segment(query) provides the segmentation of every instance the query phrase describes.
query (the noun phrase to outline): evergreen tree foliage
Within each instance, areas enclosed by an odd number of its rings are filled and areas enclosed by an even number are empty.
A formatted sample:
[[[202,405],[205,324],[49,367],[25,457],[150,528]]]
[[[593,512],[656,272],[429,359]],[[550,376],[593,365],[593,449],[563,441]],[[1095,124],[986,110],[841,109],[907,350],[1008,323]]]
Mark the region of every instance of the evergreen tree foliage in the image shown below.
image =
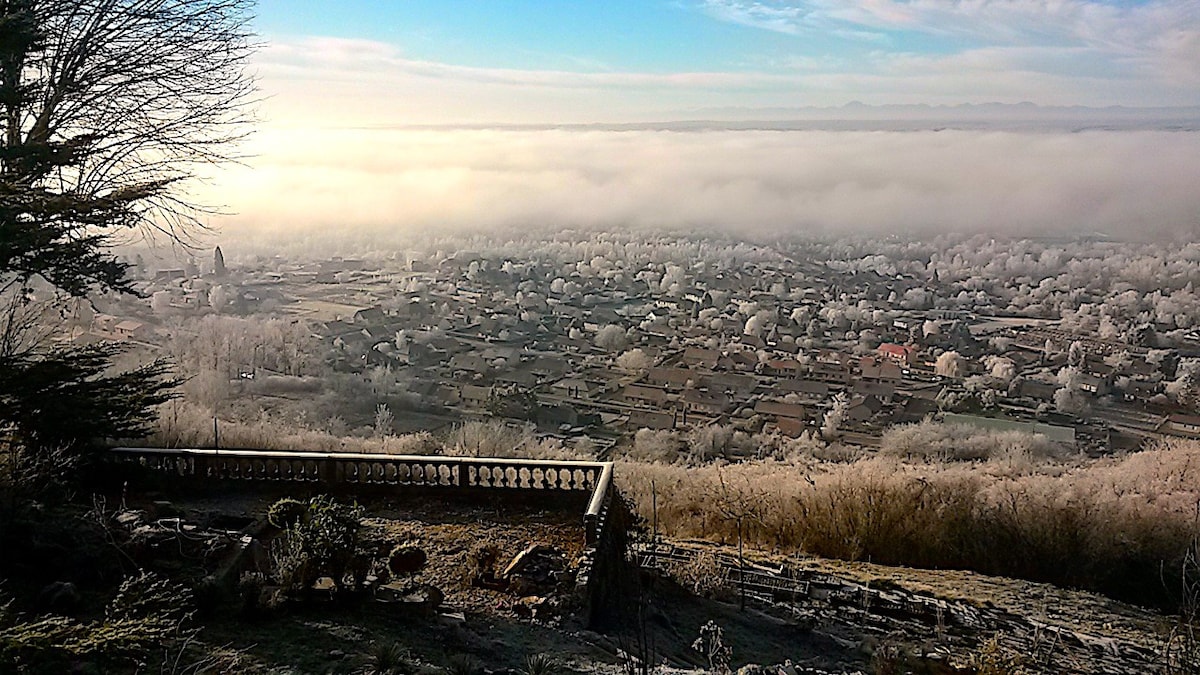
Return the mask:
[[[149,433],[155,407],[171,398],[175,381],[166,377],[168,369],[166,362],[158,361],[127,371],[109,375],[105,373],[113,356],[120,350],[118,345],[104,343],[0,359],[0,409],[15,441],[30,447],[64,447],[78,440],[133,437]]]

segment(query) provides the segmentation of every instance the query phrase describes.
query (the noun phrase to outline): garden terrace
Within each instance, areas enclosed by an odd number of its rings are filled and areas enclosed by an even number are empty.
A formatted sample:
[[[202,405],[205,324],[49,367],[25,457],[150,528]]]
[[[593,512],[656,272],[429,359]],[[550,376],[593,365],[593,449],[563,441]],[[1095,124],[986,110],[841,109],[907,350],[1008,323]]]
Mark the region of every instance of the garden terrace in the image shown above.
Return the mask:
[[[585,543],[590,546],[599,541],[614,497],[612,462],[562,461],[464,457],[222,449],[116,447],[109,450],[109,459],[119,464],[135,464],[161,476],[185,480],[191,483],[245,481],[320,485],[340,491],[386,487],[431,489],[448,492],[579,493],[590,493],[583,515]]]

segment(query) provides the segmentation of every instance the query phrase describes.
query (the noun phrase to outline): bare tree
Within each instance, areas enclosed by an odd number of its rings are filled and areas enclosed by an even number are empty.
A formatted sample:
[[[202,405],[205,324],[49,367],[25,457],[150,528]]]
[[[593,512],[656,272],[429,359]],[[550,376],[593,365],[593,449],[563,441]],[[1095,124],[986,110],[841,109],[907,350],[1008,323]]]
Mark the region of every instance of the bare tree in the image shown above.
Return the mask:
[[[717,474],[718,480],[717,484],[709,489],[706,499],[722,517],[734,522],[736,527],[738,554],[738,573],[740,608],[744,610],[746,597],[744,548],[745,526],[753,524],[762,525],[768,506],[768,493],[765,487],[752,483],[742,475],[739,486],[727,482],[724,471],[718,470]]]
[[[246,133],[246,105],[254,86],[244,67],[253,48],[248,28],[250,0],[9,0],[0,7],[0,131],[3,143],[0,159],[0,281],[6,288],[40,276],[62,291],[79,297],[92,289],[132,291],[125,264],[106,249],[115,234],[132,230],[164,233],[179,242],[197,224],[197,204],[186,202],[179,188],[200,166],[227,160],[233,143]]]

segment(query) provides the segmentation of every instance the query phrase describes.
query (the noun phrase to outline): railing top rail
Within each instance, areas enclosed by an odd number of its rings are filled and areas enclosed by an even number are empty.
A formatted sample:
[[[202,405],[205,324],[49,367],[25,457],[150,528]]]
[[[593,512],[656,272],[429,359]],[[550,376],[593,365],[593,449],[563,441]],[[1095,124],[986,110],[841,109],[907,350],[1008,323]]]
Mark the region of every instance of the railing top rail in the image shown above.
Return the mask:
[[[605,501],[612,479],[614,464],[610,462],[603,463],[603,469],[591,497],[585,516],[588,517],[599,517],[605,506]]]
[[[302,459],[313,460],[386,461],[436,463],[447,465],[503,465],[521,468],[539,468],[602,469],[601,483],[611,479],[612,462],[604,462],[573,460],[549,460],[431,455],[398,455],[382,453],[352,453],[293,451],[271,451],[242,449],[114,447],[108,451],[119,454],[131,454],[177,456],[238,457],[256,459]]]

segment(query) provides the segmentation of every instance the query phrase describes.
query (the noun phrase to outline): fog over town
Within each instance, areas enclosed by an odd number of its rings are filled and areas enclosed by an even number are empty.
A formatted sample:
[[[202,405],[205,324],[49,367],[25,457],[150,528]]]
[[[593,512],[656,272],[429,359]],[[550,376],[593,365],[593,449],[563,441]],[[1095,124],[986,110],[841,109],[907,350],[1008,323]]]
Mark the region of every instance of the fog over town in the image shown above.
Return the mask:
[[[365,230],[387,242],[390,232],[420,229],[478,230],[493,227],[580,227],[622,230],[663,228],[713,230],[736,236],[793,235],[986,233],[1006,235],[1102,233],[1127,239],[1192,237],[1200,202],[1193,180],[1200,172],[1200,132],[1157,129],[1011,129],[993,122],[996,129],[965,129],[923,122],[906,130],[848,129],[739,129],[670,125],[622,130],[600,128],[358,129],[331,131],[315,136],[308,130],[263,132],[250,147],[262,154],[220,181],[210,196],[238,214],[228,219],[227,236],[242,237],[267,228],[285,241],[331,227],[350,236]],[[303,197],[280,200],[279,193]]]

